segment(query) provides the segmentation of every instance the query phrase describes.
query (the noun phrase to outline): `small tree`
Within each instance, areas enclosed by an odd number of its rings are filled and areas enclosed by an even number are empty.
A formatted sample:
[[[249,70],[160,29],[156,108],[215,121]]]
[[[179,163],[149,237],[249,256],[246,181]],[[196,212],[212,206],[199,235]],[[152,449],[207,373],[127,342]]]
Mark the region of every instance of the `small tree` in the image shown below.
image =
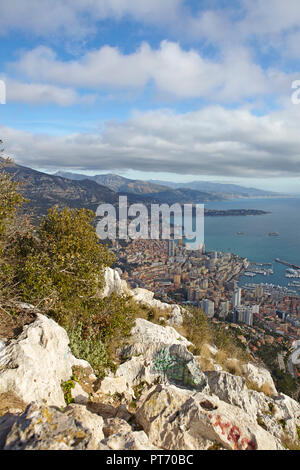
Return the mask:
[[[24,201],[23,197],[18,192],[18,183],[13,181],[12,176],[5,171],[5,167],[9,161],[0,157],[0,296],[2,299],[7,296],[11,289],[11,285],[14,275],[13,265],[9,251],[10,242],[10,238],[13,234],[15,225],[16,215],[18,209]]]
[[[51,209],[41,222],[36,231],[32,231],[21,237],[18,242],[19,250],[19,256],[24,259],[20,263],[19,275],[20,285],[24,299],[33,302],[37,302],[50,309],[58,309],[70,307],[80,303],[80,308],[90,300],[97,297],[103,284],[103,268],[113,263],[113,256],[99,241],[92,223],[95,216],[93,212],[85,209],[75,209],[65,208],[61,210],[57,207]]]
[[[11,223],[15,216],[18,208],[24,201],[23,197],[18,193],[17,189],[19,185],[17,182],[13,181],[12,176],[5,171],[5,167],[9,160],[0,159],[0,164],[0,237],[2,242],[7,232],[8,227]]]

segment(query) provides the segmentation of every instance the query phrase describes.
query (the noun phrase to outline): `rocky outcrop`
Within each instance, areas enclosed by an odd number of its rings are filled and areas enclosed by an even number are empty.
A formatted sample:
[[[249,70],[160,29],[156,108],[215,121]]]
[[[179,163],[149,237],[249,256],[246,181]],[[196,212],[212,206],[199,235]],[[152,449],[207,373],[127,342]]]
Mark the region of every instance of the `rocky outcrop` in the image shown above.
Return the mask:
[[[11,412],[0,418],[0,449],[45,449],[150,450],[154,449],[175,450],[229,449],[246,450],[274,450],[283,448],[282,441],[286,437],[295,442],[299,442],[300,416],[300,403],[282,394],[278,394],[268,371],[253,364],[243,366],[243,378],[221,370],[206,372],[201,371],[198,359],[190,351],[192,344],[173,327],[158,325],[143,319],[137,319],[127,344],[119,351],[122,362],[114,375],[111,371],[94,389],[95,377],[89,363],[74,358],[69,348],[69,341],[66,331],[49,318],[37,313],[37,318],[14,340],[3,342],[0,351],[0,400],[5,401],[3,409]],[[66,408],[61,384],[72,377],[73,387],[70,391],[75,403]],[[214,358],[218,351],[213,345],[206,345]]]
[[[128,423],[122,419],[114,418],[110,418],[106,420],[105,425],[103,429],[106,439],[102,441],[103,445],[107,446],[108,449],[113,450],[153,450],[157,448],[151,444],[146,433],[143,431],[134,431]]]
[[[176,450],[205,450],[213,448],[219,448],[235,450],[259,450],[266,449],[273,450],[282,449],[280,442],[273,436],[256,423],[241,409],[228,404],[213,396],[203,393],[196,393],[187,390],[183,390],[171,385],[158,385],[150,390],[141,400],[141,405],[136,414],[137,421],[143,426],[151,441],[165,449]]]
[[[102,298],[107,297],[113,294],[120,295],[125,295],[131,297],[136,302],[142,305],[160,310],[168,314],[167,323],[172,326],[181,326],[183,323],[183,315],[186,311],[184,308],[177,304],[173,305],[162,302],[154,298],[154,292],[141,288],[136,288],[132,290],[128,288],[126,281],[122,280],[118,271],[110,268],[106,267],[103,274],[104,276],[104,286],[100,295]]]
[[[157,325],[143,319],[137,319],[136,324],[131,333],[132,339],[131,344],[125,347],[122,353],[128,360],[121,365],[116,372],[116,377],[124,377],[129,387],[134,387],[145,381],[149,385],[158,380],[188,386],[203,390],[207,387],[207,380],[194,356],[189,352],[188,348],[192,344],[187,340],[173,328],[168,326],[165,327]]]
[[[107,395],[112,395],[116,394],[123,395],[127,398],[129,399],[133,397],[134,393],[130,385],[126,379],[126,377],[122,375],[123,376],[110,377],[106,377],[102,380],[101,385],[99,391],[104,394]]]
[[[117,270],[112,269],[108,267],[106,267],[103,274],[104,278],[104,285],[103,289],[101,293],[101,297],[105,298],[113,294],[120,295],[124,294],[124,291],[126,283],[124,285],[124,283],[121,279],[119,274]]]
[[[69,405],[63,412],[55,407],[42,407],[32,404],[19,416],[6,415],[0,419],[0,449],[9,450],[151,450],[157,448],[150,443],[145,431],[136,431],[123,419],[117,417],[104,419],[101,415],[90,412],[83,405]]]
[[[52,407],[39,407],[34,404],[29,406],[23,414],[15,419],[14,422],[6,422],[6,437],[2,446],[4,450],[93,450],[99,448],[100,442],[104,439],[103,428],[104,423],[103,418],[88,411],[84,406],[78,405],[70,405],[64,412]],[[3,423],[3,417],[0,421],[0,428]]]
[[[209,387],[211,393],[215,395],[221,400],[227,403],[240,408],[250,415],[255,419],[257,410],[251,400],[249,395],[249,391],[246,385],[246,382],[244,378],[230,374],[226,372],[220,372],[212,371],[205,374],[207,378]]]
[[[141,318],[137,318],[136,323],[134,327],[131,332],[132,344],[130,350],[132,355],[134,351],[137,354],[144,353],[148,349],[149,345],[157,344],[172,345],[181,345],[185,347],[191,346],[191,342],[181,335],[172,327],[168,326],[164,327],[150,322]]]
[[[89,364],[85,361],[76,359],[72,354],[69,347],[69,339],[65,330],[52,320],[40,314],[37,314],[37,319],[29,325],[25,326],[23,331],[20,336],[10,342],[0,350],[0,394],[10,392],[14,393],[27,404],[34,402],[46,405],[65,406],[64,394],[61,387],[61,383],[70,379],[73,366],[81,366],[86,368],[90,368]]]
[[[243,376],[255,385],[256,385],[258,389],[266,389],[263,391],[268,391],[268,395],[277,395],[277,391],[274,382],[270,373],[268,370],[262,367],[259,367],[251,363],[248,363],[242,366],[242,370]]]
[[[80,404],[87,404],[89,400],[89,395],[82,387],[79,383],[75,381],[74,386],[75,387],[71,389],[71,397],[74,401],[75,403]]]
[[[162,302],[160,300],[154,299],[154,293],[145,289],[137,288],[133,290],[132,289],[131,294],[133,298],[136,302],[151,308],[156,308],[156,309],[164,311],[168,313],[168,317],[167,324],[175,326],[181,326],[183,323],[183,315],[185,311],[182,307],[177,304],[173,305]]]

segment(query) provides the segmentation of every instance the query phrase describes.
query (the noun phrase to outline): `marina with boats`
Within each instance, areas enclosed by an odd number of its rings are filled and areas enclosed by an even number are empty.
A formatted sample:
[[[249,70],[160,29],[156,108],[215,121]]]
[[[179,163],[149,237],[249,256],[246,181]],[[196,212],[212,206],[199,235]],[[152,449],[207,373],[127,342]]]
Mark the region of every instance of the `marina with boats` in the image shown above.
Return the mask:
[[[284,274],[286,279],[292,279],[287,285],[287,289],[295,295],[295,290],[300,292],[300,266],[280,259],[276,257],[275,262],[283,265],[287,267]],[[257,276],[263,276],[265,277],[274,275],[274,268],[273,263],[253,263],[247,262],[245,265],[245,270],[243,276],[250,278],[254,278]]]

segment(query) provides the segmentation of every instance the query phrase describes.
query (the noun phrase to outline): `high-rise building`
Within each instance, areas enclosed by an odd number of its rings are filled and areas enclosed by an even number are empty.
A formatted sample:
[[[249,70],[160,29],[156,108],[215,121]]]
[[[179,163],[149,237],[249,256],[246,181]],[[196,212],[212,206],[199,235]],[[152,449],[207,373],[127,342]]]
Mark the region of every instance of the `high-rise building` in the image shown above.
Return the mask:
[[[175,256],[175,244],[174,240],[169,240],[168,243],[168,255],[170,258]]]
[[[255,288],[255,294],[256,298],[260,299],[261,298],[264,296],[264,290],[263,286],[259,285]]]
[[[235,310],[236,317],[235,317],[237,322],[241,323],[245,323],[247,308],[248,307],[242,306],[238,306],[240,307],[236,307]]]
[[[244,322],[249,326],[253,326],[253,312],[251,308],[247,308],[245,317],[245,321]]]
[[[240,307],[241,305],[241,290],[239,287],[238,289],[234,291],[232,298],[232,304],[233,308]]]
[[[220,318],[226,318],[229,313],[229,301],[225,300],[221,300],[220,302],[218,315],[219,315]]]
[[[202,302],[201,306],[204,313],[208,318],[213,318],[214,314],[214,312],[215,306],[213,301],[207,299],[203,299]]]
[[[209,286],[208,279],[202,279],[200,283],[200,288],[204,290],[207,290]]]
[[[206,268],[211,271],[213,271],[215,269],[216,263],[217,260],[214,258],[212,259],[207,260],[206,264]]]

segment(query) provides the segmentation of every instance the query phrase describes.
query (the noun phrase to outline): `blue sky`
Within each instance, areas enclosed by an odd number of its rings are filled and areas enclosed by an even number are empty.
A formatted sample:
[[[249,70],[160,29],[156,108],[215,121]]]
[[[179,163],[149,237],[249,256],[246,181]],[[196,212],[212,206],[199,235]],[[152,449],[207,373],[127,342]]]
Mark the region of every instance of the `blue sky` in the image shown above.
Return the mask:
[[[7,85],[7,104],[0,106],[0,137],[4,140],[7,153],[12,155],[18,163],[51,172],[63,169],[91,174],[113,172],[130,177],[165,179],[180,181],[200,180],[225,181],[282,191],[300,193],[300,106],[291,102],[293,80],[300,80],[300,9],[298,0],[289,0],[288,4],[279,0],[110,0],[0,0],[0,77]]]

